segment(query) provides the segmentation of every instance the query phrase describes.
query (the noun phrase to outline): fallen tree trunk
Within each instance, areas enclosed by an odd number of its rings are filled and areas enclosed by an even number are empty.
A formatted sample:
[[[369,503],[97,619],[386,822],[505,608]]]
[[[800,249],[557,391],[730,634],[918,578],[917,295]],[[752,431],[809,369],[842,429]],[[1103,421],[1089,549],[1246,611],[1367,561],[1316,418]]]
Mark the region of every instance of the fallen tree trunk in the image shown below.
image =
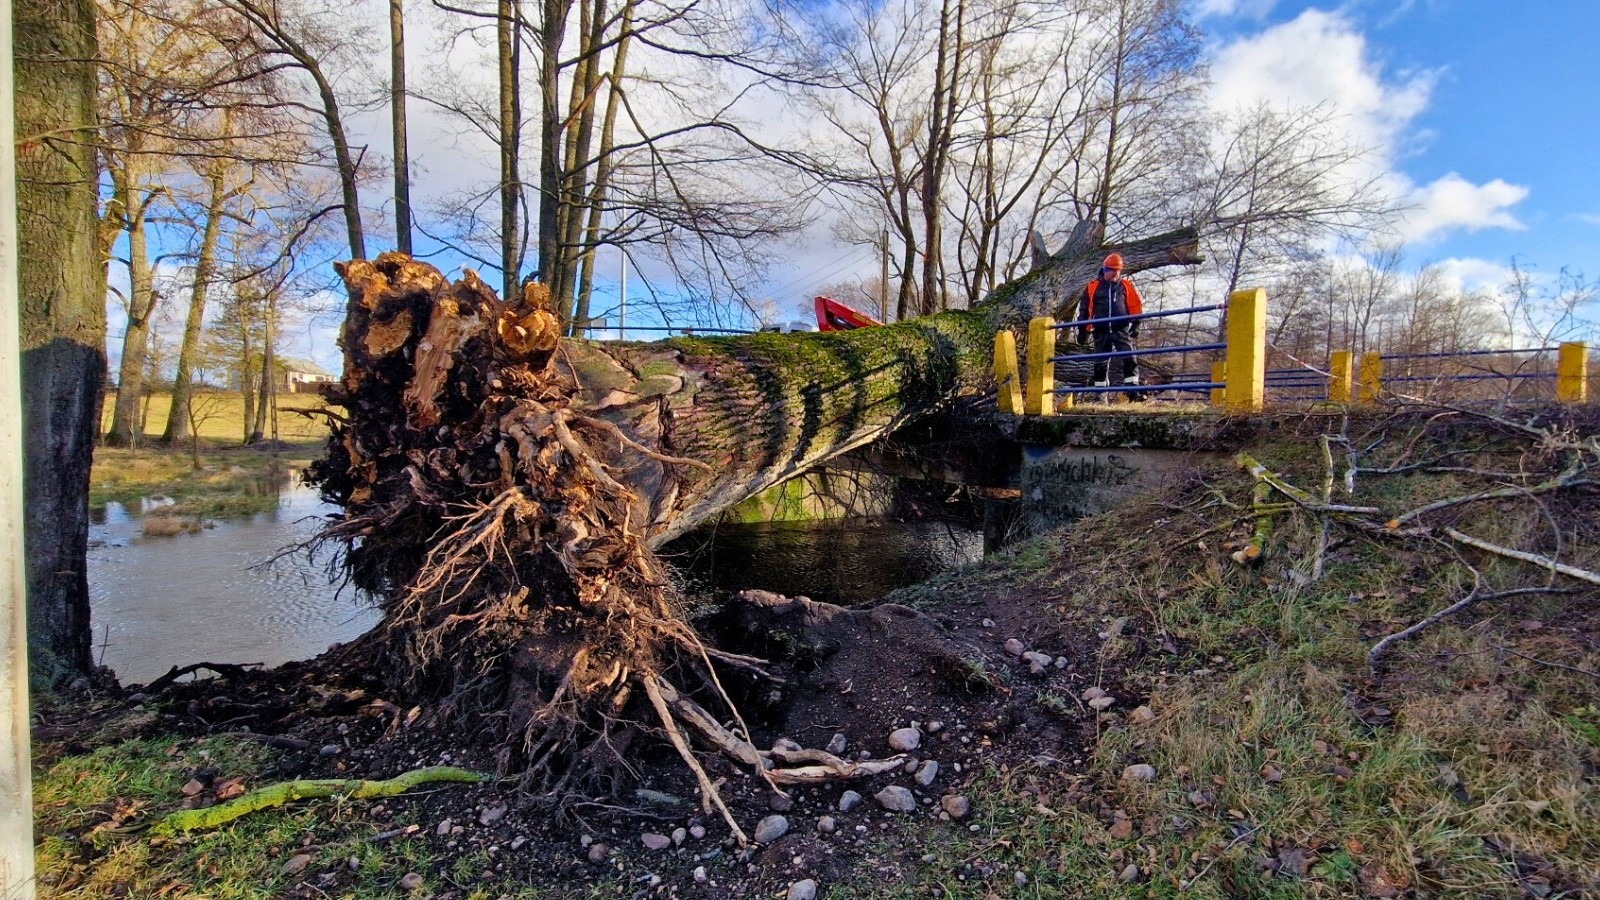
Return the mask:
[[[345,372],[334,399],[349,411],[312,474],[327,498],[346,510],[327,535],[349,545],[348,562],[356,584],[379,597],[385,616],[376,630],[345,651],[355,663],[379,668],[416,694],[442,700],[442,711],[469,717],[490,714],[506,728],[506,765],[520,767],[545,789],[568,790],[611,772],[652,715],[707,786],[678,729],[763,770],[774,785],[812,780],[816,767],[784,774],[781,760],[753,749],[720,680],[730,674],[763,678],[762,661],[709,648],[679,616],[676,595],[651,550],[755,492],[799,474],[989,385],[993,334],[1069,307],[1105,252],[1085,233],[1074,246],[973,309],[851,332],[603,344],[563,340],[542,285],[505,304],[471,272],[452,284],[432,267],[395,253],[339,267],[351,295],[344,334]],[[1195,235],[1187,230],[1119,247],[1129,271],[1197,261]]]

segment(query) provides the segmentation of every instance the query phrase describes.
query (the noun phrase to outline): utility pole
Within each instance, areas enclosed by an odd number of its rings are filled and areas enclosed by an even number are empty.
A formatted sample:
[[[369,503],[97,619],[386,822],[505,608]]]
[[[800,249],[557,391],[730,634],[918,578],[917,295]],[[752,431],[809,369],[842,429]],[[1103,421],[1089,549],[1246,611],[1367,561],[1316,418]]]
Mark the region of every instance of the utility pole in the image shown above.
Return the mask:
[[[618,340],[626,340],[625,332],[626,324],[627,294],[627,281],[626,277],[627,265],[627,258],[626,251],[619,245],[619,287],[620,291],[618,325]]]
[[[888,231],[886,227],[880,231],[879,249],[880,253],[880,296],[879,300],[880,310],[879,322],[888,323],[889,319],[889,303],[888,299],[889,291],[888,275],[889,271],[888,244]]]
[[[15,157],[12,6],[10,0],[0,0],[0,146],[6,149],[0,156],[0,897],[31,900],[35,895],[32,813],[25,563],[22,524],[24,520],[18,277],[18,248]]]

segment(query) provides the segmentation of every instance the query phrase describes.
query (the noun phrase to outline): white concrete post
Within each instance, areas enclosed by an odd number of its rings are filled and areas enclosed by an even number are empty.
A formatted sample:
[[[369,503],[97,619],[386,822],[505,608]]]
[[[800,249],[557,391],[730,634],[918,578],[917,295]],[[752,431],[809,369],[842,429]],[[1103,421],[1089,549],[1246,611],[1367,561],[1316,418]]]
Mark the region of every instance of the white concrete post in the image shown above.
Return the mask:
[[[21,390],[18,309],[18,257],[15,173],[14,97],[11,0],[0,0],[0,896],[8,900],[31,900],[35,896],[30,758],[26,590],[22,527],[23,515]]]

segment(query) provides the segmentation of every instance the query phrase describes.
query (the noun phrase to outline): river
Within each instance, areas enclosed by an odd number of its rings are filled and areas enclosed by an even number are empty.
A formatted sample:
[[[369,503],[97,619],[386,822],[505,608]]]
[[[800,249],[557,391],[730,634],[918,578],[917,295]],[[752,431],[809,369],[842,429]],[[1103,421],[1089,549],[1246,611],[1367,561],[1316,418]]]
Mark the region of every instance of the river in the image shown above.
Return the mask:
[[[266,566],[276,554],[313,536],[332,509],[296,479],[280,493],[278,509],[245,519],[220,521],[196,533],[161,537],[142,535],[142,517],[155,503],[133,508],[114,503],[97,512],[90,533],[89,574],[96,655],[126,683],[144,683],[175,666],[199,662],[275,664],[316,655],[332,644],[356,638],[378,622],[378,612],[349,589],[336,591],[322,567],[295,553]],[[757,588],[844,604],[864,602],[982,556],[982,532],[954,523],[847,520],[830,522],[724,525],[695,532],[670,546],[664,555],[682,574],[688,591],[703,600],[720,599],[737,590]]]

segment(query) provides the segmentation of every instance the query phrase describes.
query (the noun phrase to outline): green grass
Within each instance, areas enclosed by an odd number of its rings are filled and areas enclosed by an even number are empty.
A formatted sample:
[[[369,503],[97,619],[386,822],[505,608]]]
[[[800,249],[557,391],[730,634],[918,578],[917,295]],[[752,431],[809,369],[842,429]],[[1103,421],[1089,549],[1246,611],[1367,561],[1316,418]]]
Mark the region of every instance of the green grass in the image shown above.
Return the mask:
[[[1260,567],[1237,566],[1227,556],[1251,527],[1246,520],[1196,543],[1192,537],[1249,502],[1249,480],[1223,469],[1208,479],[1216,493],[1110,512],[963,574],[962,581],[994,591],[986,576],[1004,571],[1005,589],[1055,593],[1063,625],[1089,631],[1126,615],[1136,636],[1165,633],[1181,654],[1135,653],[1122,638],[1103,642],[1100,657],[1128,689],[1148,695],[1154,721],[1104,720],[1085,775],[1028,767],[992,772],[968,792],[979,812],[977,832],[942,826],[925,828],[907,842],[935,857],[886,884],[867,866],[843,897],[1334,897],[1412,891],[1431,897],[1523,897],[1530,860],[1559,874],[1568,886],[1600,883],[1600,791],[1591,774],[1600,763],[1600,690],[1595,680],[1504,654],[1499,647],[1600,671],[1600,652],[1546,630],[1519,631],[1516,619],[1563,620],[1572,598],[1532,599],[1510,611],[1443,623],[1393,651],[1388,678],[1373,679],[1365,653],[1378,636],[1457,599],[1471,584],[1466,570],[1444,548],[1354,537],[1330,556],[1322,580],[1308,580],[1319,529],[1309,514],[1284,515]],[[1397,511],[1465,490],[1449,475],[1366,480],[1353,501]],[[1536,507],[1467,509],[1459,528],[1491,540],[1524,546],[1545,524]],[[1303,486],[1316,486],[1322,465],[1314,448],[1278,445],[1259,457]],[[1494,584],[1529,583],[1540,576],[1500,559],[1476,560]],[[1159,776],[1147,785],[1122,782],[1121,771],[1135,762],[1153,765]],[[1567,545],[1566,558],[1593,566],[1596,548]],[[1109,831],[1120,812],[1135,825],[1131,836],[1119,840]],[[1381,703],[1392,715],[1373,723],[1359,712]],[[1096,543],[1119,534],[1116,554],[1095,553]],[[1016,559],[1049,560],[1047,568],[1017,567]],[[1035,701],[1048,710],[1064,700],[1043,694]],[[921,606],[936,605],[938,595],[921,592]],[[1139,867],[1132,882],[1119,877],[1129,865]]]
[[[280,398],[280,436],[288,446],[277,451],[238,446],[243,425],[243,401],[238,394],[220,392],[206,395],[201,403],[214,413],[200,422],[199,468],[188,442],[170,448],[155,440],[165,427],[169,394],[152,395],[148,440],[138,449],[97,447],[91,477],[90,502],[94,507],[113,501],[132,505],[144,497],[169,496],[177,503],[163,512],[168,516],[201,519],[246,516],[276,507],[278,490],[291,468],[302,466],[321,453],[329,431],[323,418],[308,418],[294,411],[321,408],[320,396],[294,393]],[[115,400],[107,399],[107,416]]]
[[[424,897],[449,889],[446,879],[479,885],[462,895],[466,900],[487,900],[507,896],[520,900],[547,900],[560,895],[504,880],[485,885],[481,876],[493,866],[484,854],[462,856],[446,863],[435,856],[423,838],[399,838],[378,845],[370,837],[394,823],[378,823],[367,814],[371,804],[325,801],[260,811],[212,831],[171,840],[150,839],[141,829],[179,806],[182,786],[200,766],[216,767],[224,778],[245,777],[247,787],[263,787],[260,777],[275,751],[224,737],[195,741],[168,737],[125,741],[59,761],[34,775],[36,859],[41,898],[165,897],[216,900],[267,900],[282,897],[299,881],[316,883],[318,874],[336,870],[340,876],[327,895],[362,900],[407,896],[397,885],[409,871],[424,875]],[[313,857],[298,877],[283,873],[285,862],[301,851]]]

